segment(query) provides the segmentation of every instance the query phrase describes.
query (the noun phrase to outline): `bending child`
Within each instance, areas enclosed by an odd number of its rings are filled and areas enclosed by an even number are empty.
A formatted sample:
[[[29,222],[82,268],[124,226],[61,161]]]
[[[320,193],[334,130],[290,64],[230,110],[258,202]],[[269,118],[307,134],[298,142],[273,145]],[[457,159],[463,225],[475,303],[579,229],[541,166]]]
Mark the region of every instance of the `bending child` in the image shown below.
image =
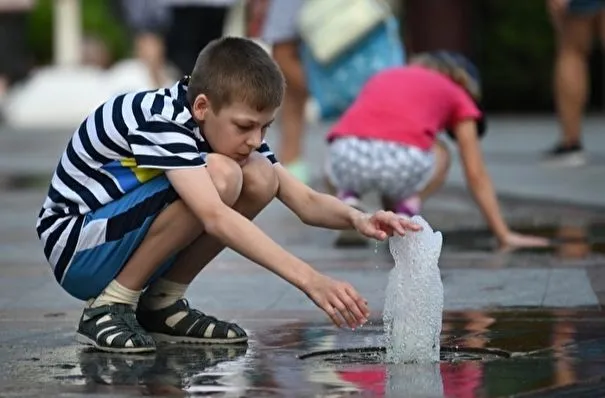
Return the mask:
[[[419,230],[419,226],[389,211],[367,215],[330,196],[318,193],[291,176],[278,162],[263,138],[283,99],[284,79],[277,65],[261,47],[246,39],[224,38],[212,42],[201,51],[191,75],[170,88],[119,95],[102,105],[86,118],[67,145],[54,174],[37,222],[37,231],[56,279],[69,294],[87,302],[78,326],[77,340],[107,352],[147,352],[155,350],[157,342],[238,343],[247,341],[247,333],[236,324],[222,321],[191,308],[184,297],[187,287],[203,268],[227,246],[268,269],[301,290],[339,326],[355,327],[365,322],[369,315],[367,303],[351,285],[325,276],[278,245],[250,221],[276,197],[294,212],[305,224],[335,229],[355,229],[365,236],[383,240],[393,233],[404,234],[406,230]]]
[[[467,183],[489,226],[502,246],[542,246],[548,243],[546,239],[518,234],[511,231],[501,214],[492,183],[485,166],[479,140],[485,132],[485,122],[477,104],[480,97],[479,75],[474,65],[461,55],[447,52],[422,53],[412,58],[407,66],[392,68],[378,73],[367,82],[357,99],[334,126],[326,139],[329,143],[328,178],[337,191],[337,195],[344,203],[363,210],[360,196],[371,191],[378,192],[382,198],[384,208],[403,215],[410,216],[420,213],[422,202],[439,188],[445,180],[450,164],[450,155],[446,146],[437,137],[444,129],[455,141],[459,149]],[[340,245],[364,243],[359,234],[343,232],[335,244]]]

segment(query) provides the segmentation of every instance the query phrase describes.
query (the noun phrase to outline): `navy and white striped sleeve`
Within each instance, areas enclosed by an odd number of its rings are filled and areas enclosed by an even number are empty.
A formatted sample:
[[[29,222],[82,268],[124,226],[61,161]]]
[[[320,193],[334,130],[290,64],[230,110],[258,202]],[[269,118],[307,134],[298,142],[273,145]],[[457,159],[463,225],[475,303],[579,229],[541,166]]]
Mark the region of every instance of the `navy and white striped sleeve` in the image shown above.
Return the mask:
[[[257,150],[260,153],[264,156],[273,164],[279,163],[275,155],[272,151],[268,144],[264,140],[261,145]]]
[[[129,132],[127,140],[131,149],[138,168],[168,169],[201,167],[206,165],[198,149],[195,139],[190,131],[184,127],[159,115],[155,115],[136,130]]]

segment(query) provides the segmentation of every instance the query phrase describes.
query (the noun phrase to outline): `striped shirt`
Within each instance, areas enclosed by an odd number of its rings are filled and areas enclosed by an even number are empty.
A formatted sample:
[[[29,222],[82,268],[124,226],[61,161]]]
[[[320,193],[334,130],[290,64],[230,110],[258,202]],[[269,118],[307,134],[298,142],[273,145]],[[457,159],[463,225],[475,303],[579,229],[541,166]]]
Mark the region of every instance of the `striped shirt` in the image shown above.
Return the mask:
[[[69,141],[52,178],[48,193],[38,217],[36,228],[39,237],[44,245],[44,253],[52,268],[65,269],[74,255],[86,214],[120,198],[127,193],[169,169],[204,167],[206,155],[213,151],[200,133],[200,129],[191,114],[186,98],[186,83],[183,79],[170,88],[119,95],[104,103],[85,119]],[[275,164],[277,160],[265,141],[257,150]]]

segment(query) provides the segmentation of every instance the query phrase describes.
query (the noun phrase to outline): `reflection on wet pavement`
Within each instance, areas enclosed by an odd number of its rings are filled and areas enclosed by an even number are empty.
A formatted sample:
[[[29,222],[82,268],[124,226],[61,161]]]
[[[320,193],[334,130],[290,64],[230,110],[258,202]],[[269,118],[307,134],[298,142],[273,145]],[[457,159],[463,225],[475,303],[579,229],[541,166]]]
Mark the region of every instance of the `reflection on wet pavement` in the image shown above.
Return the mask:
[[[498,312],[449,312],[444,315],[442,345],[461,350],[497,349],[511,353],[511,358],[467,358],[426,365],[390,365],[376,360],[342,361],[325,361],[318,357],[304,359],[305,355],[316,351],[379,346],[382,342],[382,326],[375,324],[354,331],[338,330],[324,324],[302,323],[282,324],[275,328],[255,332],[249,345],[229,346],[162,346],[155,355],[128,356],[95,352],[70,344],[50,355],[42,350],[37,358],[20,358],[21,365],[15,372],[29,372],[42,391],[51,391],[54,385],[60,392],[69,392],[75,396],[95,394],[113,396],[167,395],[171,396],[204,395],[237,397],[250,396],[304,396],[327,397],[355,396],[432,397],[500,397],[534,393],[543,396],[603,396],[605,381],[599,379],[605,372],[605,318],[602,312],[561,310],[520,310]]]
[[[515,250],[519,253],[553,254],[562,259],[580,259],[594,254],[605,255],[605,222],[586,225],[573,225],[567,224],[535,226],[528,227],[520,226],[512,227],[518,232],[551,238],[552,246],[545,248],[536,248]],[[461,229],[454,231],[443,231],[445,248],[460,251],[469,250],[490,251],[495,248],[496,243],[491,232],[486,229]]]
[[[86,350],[79,351],[78,359],[82,375],[68,379],[72,383],[86,386],[86,393],[96,393],[97,388],[106,386],[129,387],[140,387],[146,395],[182,395],[194,393],[206,394],[220,392],[229,392],[233,393],[245,391],[247,386],[244,379],[238,379],[238,374],[229,369],[237,367],[237,360],[242,358],[247,352],[247,345],[237,345],[229,347],[194,347],[182,346],[164,346],[154,355],[134,357],[109,354]],[[221,364],[231,362],[230,367],[223,368]]]

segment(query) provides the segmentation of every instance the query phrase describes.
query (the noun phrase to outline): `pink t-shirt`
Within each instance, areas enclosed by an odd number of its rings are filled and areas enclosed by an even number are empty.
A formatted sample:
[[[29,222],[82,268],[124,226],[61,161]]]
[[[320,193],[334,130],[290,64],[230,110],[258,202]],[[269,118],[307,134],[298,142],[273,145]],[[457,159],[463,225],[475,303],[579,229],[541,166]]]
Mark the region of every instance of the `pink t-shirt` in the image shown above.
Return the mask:
[[[397,142],[427,150],[431,148],[438,133],[466,119],[480,119],[481,113],[468,93],[447,77],[435,71],[418,66],[409,66],[388,69],[378,73],[368,81],[353,104],[333,127],[327,138],[331,141],[340,137],[354,137]]]

